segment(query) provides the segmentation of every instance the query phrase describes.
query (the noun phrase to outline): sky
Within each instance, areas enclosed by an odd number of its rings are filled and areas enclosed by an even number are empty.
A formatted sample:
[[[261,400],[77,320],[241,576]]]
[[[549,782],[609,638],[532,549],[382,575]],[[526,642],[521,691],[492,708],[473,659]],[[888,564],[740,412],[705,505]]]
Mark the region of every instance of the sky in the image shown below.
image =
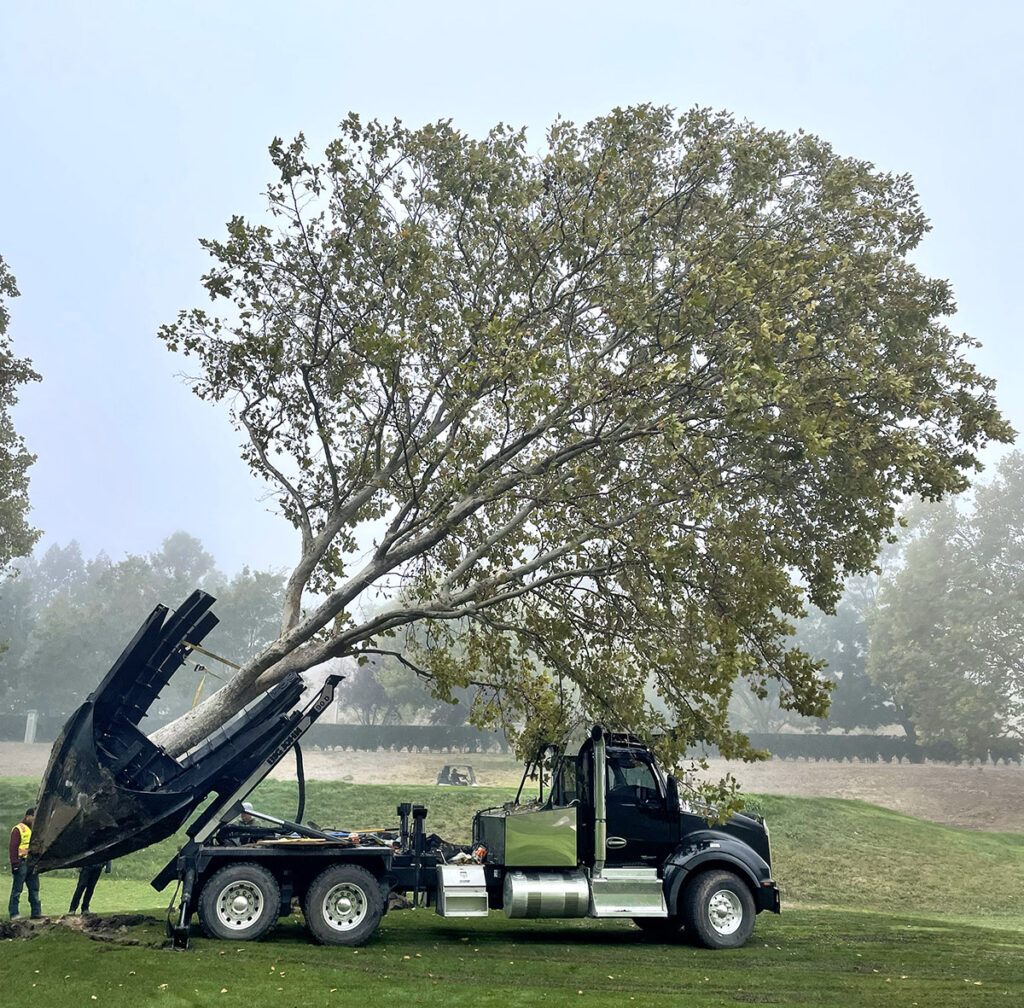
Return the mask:
[[[982,343],[972,360],[998,381],[998,399],[1011,424],[1024,431],[1019,354],[1020,237],[1024,232],[1021,191],[1024,6],[1007,2],[729,2],[568,2],[368,4],[321,0],[175,0],[124,2],[51,0],[47,4],[7,3],[0,8],[0,250],[23,295],[9,304],[14,351],[31,359],[44,381],[23,388],[14,423],[38,459],[30,472],[31,522],[44,532],[40,548],[77,540],[86,556],[149,554],[179,528],[199,538],[223,571],[291,568],[298,557],[298,538],[239,459],[239,438],[224,413],[192,396],[183,374],[190,362],[167,351],[155,334],[181,310],[207,303],[198,281],[209,264],[198,238],[220,236],[231,215],[262,216],[261,192],[273,176],[266,150],[272,139],[304,132],[314,150],[323,149],[348,111],[414,126],[444,118],[474,136],[498,122],[527,127],[539,151],[546,126],[558,117],[581,121],[636,102],[724,109],[764,127],[820,134],[840,152],[913,177],[933,229],[914,257],[923,272],[951,280],[960,309],[950,325]]]

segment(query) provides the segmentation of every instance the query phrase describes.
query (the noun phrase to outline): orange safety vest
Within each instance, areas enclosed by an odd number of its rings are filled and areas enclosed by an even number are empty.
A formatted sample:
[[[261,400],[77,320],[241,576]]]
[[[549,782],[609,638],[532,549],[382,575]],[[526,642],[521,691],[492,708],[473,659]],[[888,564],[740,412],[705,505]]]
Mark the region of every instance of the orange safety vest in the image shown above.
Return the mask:
[[[18,851],[19,858],[25,858],[28,853],[31,836],[31,828],[25,822],[18,822],[15,827],[20,833],[20,841]]]

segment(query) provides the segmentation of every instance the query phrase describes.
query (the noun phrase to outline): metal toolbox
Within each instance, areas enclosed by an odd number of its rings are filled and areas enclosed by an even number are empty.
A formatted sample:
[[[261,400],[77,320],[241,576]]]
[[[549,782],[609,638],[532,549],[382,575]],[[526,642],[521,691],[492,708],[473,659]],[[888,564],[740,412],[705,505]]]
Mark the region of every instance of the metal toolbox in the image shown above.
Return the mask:
[[[436,910],[439,915],[446,917],[481,917],[488,915],[488,900],[483,866],[477,865],[462,865],[446,864],[437,866],[437,897]]]

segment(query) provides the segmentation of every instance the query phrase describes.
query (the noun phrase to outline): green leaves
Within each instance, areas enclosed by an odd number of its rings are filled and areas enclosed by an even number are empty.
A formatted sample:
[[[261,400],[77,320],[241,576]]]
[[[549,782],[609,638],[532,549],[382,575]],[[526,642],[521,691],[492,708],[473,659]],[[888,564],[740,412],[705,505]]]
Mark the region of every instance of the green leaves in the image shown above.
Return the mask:
[[[17,403],[18,386],[40,379],[28,359],[15,357],[7,331],[10,318],[5,299],[19,296],[16,281],[0,256],[0,573],[4,572],[12,559],[27,555],[41,533],[28,524],[26,516],[29,509],[28,490],[28,470],[36,457],[29,453],[21,436],[14,428],[9,410]]]
[[[530,722],[531,732],[578,711],[627,728],[670,731],[680,746],[701,739],[744,750],[726,724],[727,699],[737,679],[774,684],[792,709],[820,715],[827,701],[814,664],[787,639],[807,600],[829,609],[848,575],[870,569],[903,493],[937,496],[962,487],[980,446],[1010,436],[991,399],[991,384],[964,359],[972,343],[940,324],[951,309],[949,285],[923,277],[905,258],[927,227],[909,180],[839,156],[817,137],[769,132],[720,114],[641,105],[583,123],[555,122],[538,154],[524,133],[500,125],[476,140],[443,121],[416,130],[348,116],[320,163],[312,162],[304,138],[270,147],[278,178],[268,187],[268,224],[232,218],[224,240],[203,242],[215,261],[205,280],[219,315],[186,312],[160,336],[197,364],[199,395],[230,400],[251,468],[279,489],[281,510],[302,536],[302,559],[288,583],[282,639],[243,673],[268,683],[284,670],[375,647],[381,633],[415,622],[433,629],[414,661],[441,695],[470,681],[483,684],[506,722]],[[374,616],[331,622],[369,593],[385,600]]]

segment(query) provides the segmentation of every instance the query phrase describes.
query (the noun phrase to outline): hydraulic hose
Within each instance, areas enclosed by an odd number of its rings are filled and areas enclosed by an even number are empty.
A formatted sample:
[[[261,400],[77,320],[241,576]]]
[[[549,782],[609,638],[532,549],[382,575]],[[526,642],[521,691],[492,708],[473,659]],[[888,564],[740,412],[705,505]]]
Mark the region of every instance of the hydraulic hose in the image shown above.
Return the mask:
[[[302,754],[300,746],[296,741],[294,748],[299,799],[298,809],[296,814],[295,821],[301,824],[303,819],[305,802],[305,784]]]

